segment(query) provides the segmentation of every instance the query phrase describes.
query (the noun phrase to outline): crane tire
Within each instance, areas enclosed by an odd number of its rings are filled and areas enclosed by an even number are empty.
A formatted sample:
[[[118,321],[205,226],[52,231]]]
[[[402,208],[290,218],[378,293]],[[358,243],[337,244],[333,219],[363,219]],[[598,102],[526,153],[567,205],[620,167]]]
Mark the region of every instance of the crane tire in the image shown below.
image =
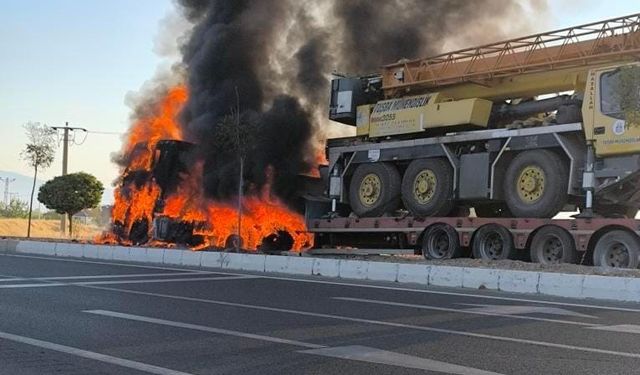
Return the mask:
[[[407,168],[402,179],[402,200],[406,208],[413,215],[417,217],[425,217],[446,216],[454,209],[453,190],[453,171],[449,163],[446,159],[438,158],[430,158],[428,159],[417,159],[412,161]]]
[[[384,162],[362,164],[357,167],[351,179],[349,189],[349,199],[352,210],[358,217],[373,217],[380,216],[397,210],[400,202],[400,175],[396,167],[392,164]]]
[[[569,174],[567,165],[559,156],[550,150],[542,149],[522,152],[513,159],[507,169],[505,176],[505,200],[510,211],[516,217],[549,218],[553,217],[562,209],[568,198],[567,191]]]

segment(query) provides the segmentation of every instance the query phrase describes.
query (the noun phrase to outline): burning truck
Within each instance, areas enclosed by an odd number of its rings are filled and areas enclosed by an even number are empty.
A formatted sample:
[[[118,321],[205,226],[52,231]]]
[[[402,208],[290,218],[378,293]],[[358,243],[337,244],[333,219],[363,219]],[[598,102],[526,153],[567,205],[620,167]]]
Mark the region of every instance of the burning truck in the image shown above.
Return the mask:
[[[303,215],[298,213],[303,205],[293,198],[286,203],[271,193],[270,170],[265,171],[267,181],[260,189],[248,182],[240,200],[236,197],[224,200],[212,199],[205,194],[203,180],[204,163],[200,156],[197,143],[184,141],[177,117],[188,95],[186,89],[180,86],[171,89],[153,106],[148,115],[137,120],[127,138],[119,161],[123,166],[121,177],[116,183],[115,198],[110,231],[102,235],[98,242],[132,245],[184,246],[197,250],[238,248],[268,252],[287,250],[299,251],[312,246],[312,237],[306,231]],[[317,177],[301,176],[300,186],[318,181]]]

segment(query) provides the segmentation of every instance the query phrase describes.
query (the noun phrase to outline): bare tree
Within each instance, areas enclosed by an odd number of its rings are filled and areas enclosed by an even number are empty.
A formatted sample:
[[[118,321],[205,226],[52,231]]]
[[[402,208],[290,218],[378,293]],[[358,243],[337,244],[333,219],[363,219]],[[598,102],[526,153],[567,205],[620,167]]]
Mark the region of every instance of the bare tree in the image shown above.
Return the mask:
[[[46,169],[51,165],[54,159],[56,141],[54,136],[56,132],[48,126],[35,122],[28,122],[24,127],[28,140],[27,144],[21,153],[21,157],[34,169],[34,174],[28,213],[28,226],[27,237],[30,237],[31,231],[31,225],[33,201],[37,177],[38,169]]]

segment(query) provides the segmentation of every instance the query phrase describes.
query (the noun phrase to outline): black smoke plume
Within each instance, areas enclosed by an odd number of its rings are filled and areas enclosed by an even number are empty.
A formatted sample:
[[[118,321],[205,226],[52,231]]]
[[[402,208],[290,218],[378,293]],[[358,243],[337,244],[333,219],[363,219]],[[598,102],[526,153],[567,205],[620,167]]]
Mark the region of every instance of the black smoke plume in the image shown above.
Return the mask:
[[[287,200],[296,189],[294,176],[309,170],[314,151],[312,146],[324,132],[327,122],[323,120],[328,99],[330,74],[334,69],[348,73],[373,73],[380,65],[440,52],[452,36],[473,36],[472,43],[484,42],[505,36],[499,25],[524,19],[521,6],[515,2],[488,0],[305,0],[178,0],[180,8],[194,26],[182,48],[184,66],[190,97],[179,118],[188,140],[198,144],[198,154],[204,161],[203,184],[208,197],[226,200],[237,193],[238,173],[238,143],[233,143],[234,114],[239,116],[245,161],[246,190],[260,189],[268,183],[273,193]]]

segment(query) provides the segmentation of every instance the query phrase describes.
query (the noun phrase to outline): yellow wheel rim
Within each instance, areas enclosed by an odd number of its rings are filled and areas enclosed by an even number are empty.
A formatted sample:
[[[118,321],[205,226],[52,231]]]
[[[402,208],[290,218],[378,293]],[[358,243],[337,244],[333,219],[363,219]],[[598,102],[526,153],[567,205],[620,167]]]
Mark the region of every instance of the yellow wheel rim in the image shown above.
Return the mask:
[[[362,204],[369,207],[374,205],[379,199],[381,194],[381,181],[378,175],[372,173],[365,176],[362,181],[360,185],[359,192],[359,198]]]
[[[539,166],[531,165],[522,169],[517,182],[517,191],[521,200],[526,203],[533,203],[539,200],[544,193],[545,187],[545,173]]]
[[[415,200],[420,204],[426,204],[430,202],[434,197],[437,184],[437,179],[435,175],[432,170],[425,169],[416,175],[413,185],[413,192]]]

